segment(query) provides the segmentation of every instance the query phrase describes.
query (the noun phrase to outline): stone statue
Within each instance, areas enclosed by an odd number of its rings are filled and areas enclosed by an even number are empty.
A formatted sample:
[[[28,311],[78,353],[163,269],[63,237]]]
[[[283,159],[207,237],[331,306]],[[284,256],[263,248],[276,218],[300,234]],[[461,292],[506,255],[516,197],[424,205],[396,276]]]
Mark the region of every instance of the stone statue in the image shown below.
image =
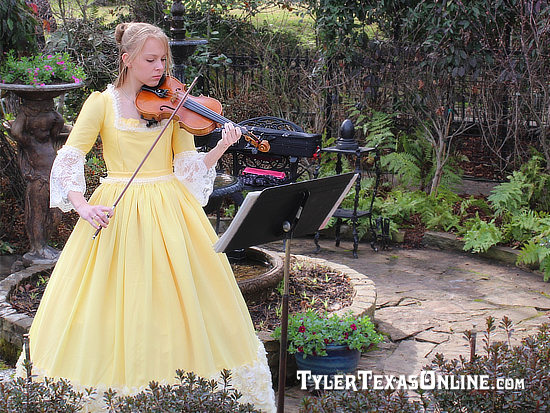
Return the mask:
[[[56,155],[56,148],[60,143],[60,133],[65,125],[62,116],[53,109],[53,99],[46,100],[32,101],[24,100],[19,110],[18,116],[12,125],[10,135],[18,143],[19,165],[22,173],[27,182],[25,198],[25,224],[30,243],[30,251],[23,255],[23,260],[25,264],[51,263],[57,261],[60,251],[46,244],[53,228],[60,222],[61,212],[57,209],[49,209],[49,180],[51,168]]]

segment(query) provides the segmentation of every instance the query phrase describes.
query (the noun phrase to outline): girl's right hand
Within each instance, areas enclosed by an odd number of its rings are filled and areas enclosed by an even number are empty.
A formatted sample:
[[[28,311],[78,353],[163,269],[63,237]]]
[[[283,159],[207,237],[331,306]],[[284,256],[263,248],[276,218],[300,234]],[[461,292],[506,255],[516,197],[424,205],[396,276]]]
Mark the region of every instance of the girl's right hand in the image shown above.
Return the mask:
[[[73,191],[69,191],[68,198],[81,218],[89,222],[91,226],[97,230],[100,226],[104,228],[108,226],[109,220],[113,215],[115,213],[113,208],[101,205],[90,205],[81,193]]]
[[[114,213],[113,208],[101,205],[91,205],[86,202],[86,203],[75,209],[80,216],[80,217],[87,221],[97,230],[100,226],[104,228],[108,225],[110,217],[112,217]]]

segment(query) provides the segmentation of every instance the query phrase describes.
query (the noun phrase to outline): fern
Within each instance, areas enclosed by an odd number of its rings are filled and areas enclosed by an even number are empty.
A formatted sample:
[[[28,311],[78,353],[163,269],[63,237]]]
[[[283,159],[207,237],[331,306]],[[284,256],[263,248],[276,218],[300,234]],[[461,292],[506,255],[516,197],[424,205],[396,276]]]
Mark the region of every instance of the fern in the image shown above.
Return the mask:
[[[422,215],[422,220],[428,229],[441,229],[445,231],[449,231],[459,226],[460,221],[459,217],[453,214],[452,210],[443,205],[436,205],[435,207],[424,211]]]
[[[460,220],[459,217],[454,214],[453,215],[452,204],[460,199],[458,196],[450,191],[444,190],[436,196],[432,195],[427,195],[425,201],[420,205],[418,213],[420,213],[422,221],[428,229],[441,230],[448,231],[458,226]]]
[[[533,239],[526,243],[522,248],[517,260],[518,264],[522,263],[530,265],[531,264],[539,264],[539,269],[544,273],[544,281],[550,280],[550,238],[548,238],[544,241]]]
[[[395,137],[392,130],[393,124],[393,115],[375,111],[372,114],[372,118],[359,127],[362,130],[365,137],[365,145],[373,147],[377,147],[381,148],[390,147],[395,143]],[[357,120],[360,122],[361,118]]]
[[[393,152],[381,157],[381,167],[391,173],[397,175],[402,183],[407,186],[417,185],[421,180],[421,170],[414,156],[408,153],[402,152]]]
[[[504,182],[495,187],[488,198],[489,201],[493,207],[497,216],[501,216],[506,211],[513,213],[518,211],[523,207],[527,206],[529,197],[526,189],[530,186],[526,181],[526,176],[520,171],[514,171],[512,175],[508,176],[509,180],[508,182]]]
[[[499,228],[495,224],[493,219],[491,222],[486,222],[480,219],[476,213],[476,217],[469,220],[468,222],[470,229],[465,233],[464,238],[465,243],[463,247],[464,251],[470,251],[478,253],[481,252],[486,252],[490,247],[499,243],[502,239],[502,234]]]
[[[461,201],[460,206],[460,215],[465,215],[470,207],[480,208],[485,214],[489,214],[492,212],[490,207],[484,199],[479,198],[475,198],[471,195],[470,197]]]
[[[528,197],[530,207],[535,210],[548,212],[550,204],[550,175],[546,170],[546,160],[540,153],[531,148],[532,158],[519,169],[525,175],[525,182],[529,184]]]
[[[536,211],[524,209],[511,216],[509,223],[504,224],[503,227],[507,239],[522,242],[529,240],[542,231],[546,221],[549,221],[549,218],[543,219]]]

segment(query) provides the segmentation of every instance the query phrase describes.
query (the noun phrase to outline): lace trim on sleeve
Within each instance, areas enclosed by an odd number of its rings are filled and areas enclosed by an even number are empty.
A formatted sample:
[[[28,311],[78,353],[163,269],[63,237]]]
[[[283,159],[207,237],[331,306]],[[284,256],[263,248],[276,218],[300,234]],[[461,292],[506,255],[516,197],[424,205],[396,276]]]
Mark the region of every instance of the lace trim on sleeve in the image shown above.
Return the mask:
[[[80,150],[74,147],[64,145],[58,152],[57,156],[53,164],[50,177],[50,207],[59,207],[64,213],[74,208],[68,199],[68,191],[74,191],[79,192],[84,194],[86,190],[86,186],[84,172],[85,154]]]
[[[199,153],[195,151],[184,151],[175,155],[174,160],[174,172],[177,177],[195,197],[202,206],[205,206],[208,202],[209,197],[213,190],[213,185],[216,174],[215,167],[207,168],[204,162],[204,157],[207,153]]]

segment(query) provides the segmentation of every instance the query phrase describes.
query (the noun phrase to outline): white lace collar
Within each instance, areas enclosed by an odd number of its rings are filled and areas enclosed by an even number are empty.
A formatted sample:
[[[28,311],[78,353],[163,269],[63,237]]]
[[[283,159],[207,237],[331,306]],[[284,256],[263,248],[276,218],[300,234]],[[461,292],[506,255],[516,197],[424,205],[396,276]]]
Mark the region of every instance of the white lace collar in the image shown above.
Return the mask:
[[[106,91],[109,93],[112,99],[115,118],[114,125],[116,129],[123,131],[132,131],[136,132],[141,131],[152,131],[161,130],[167,121],[167,119],[164,119],[160,122],[153,126],[149,127],[146,126],[145,122],[137,119],[129,118],[123,118],[121,115],[121,110],[120,105],[121,97],[117,89],[112,84],[108,84]]]

